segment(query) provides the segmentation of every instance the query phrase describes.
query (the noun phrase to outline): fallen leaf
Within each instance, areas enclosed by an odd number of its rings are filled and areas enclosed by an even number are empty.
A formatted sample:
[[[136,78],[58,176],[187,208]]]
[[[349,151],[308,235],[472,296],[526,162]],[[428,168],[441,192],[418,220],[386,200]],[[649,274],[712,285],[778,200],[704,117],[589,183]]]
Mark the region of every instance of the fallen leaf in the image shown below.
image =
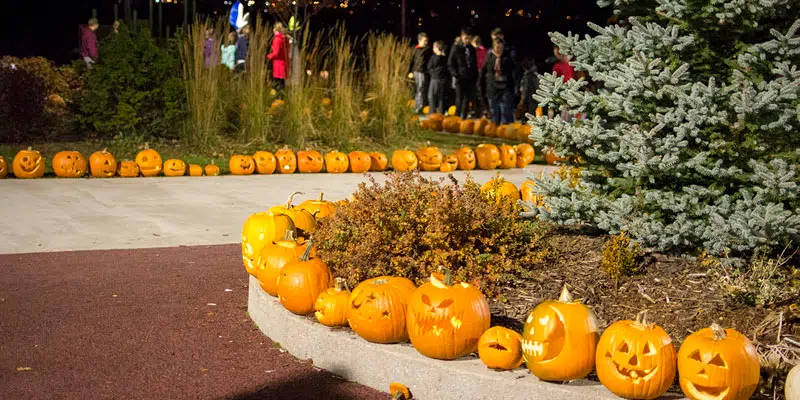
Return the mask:
[[[31,371],[34,369],[31,367],[17,367],[16,370],[19,371]]]
[[[207,306],[215,306],[218,304],[214,303],[207,303]]]
[[[208,369],[204,368],[200,368],[200,372],[204,372],[202,373],[208,372]]]
[[[113,299],[114,298],[118,297],[118,295],[116,294],[112,294]]]
[[[223,291],[227,292],[231,292],[234,290],[230,289],[226,289]]]

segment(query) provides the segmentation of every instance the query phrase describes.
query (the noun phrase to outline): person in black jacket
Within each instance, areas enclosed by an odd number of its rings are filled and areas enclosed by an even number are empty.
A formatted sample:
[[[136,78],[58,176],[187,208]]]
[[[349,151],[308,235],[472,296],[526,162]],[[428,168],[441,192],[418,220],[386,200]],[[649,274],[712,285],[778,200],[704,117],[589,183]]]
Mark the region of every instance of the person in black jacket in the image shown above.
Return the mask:
[[[528,58],[522,62],[522,69],[523,71],[521,83],[517,86],[521,86],[522,108],[523,117],[527,114],[531,114],[535,115],[535,111],[538,106],[538,102],[533,99],[533,96],[539,88],[539,79],[536,65],[533,59]]]
[[[478,68],[475,48],[471,44],[472,33],[467,27],[461,31],[461,44],[453,46],[448,61],[448,68],[451,75],[455,80],[456,98],[456,104],[457,112],[462,119],[467,119],[469,114],[469,106],[470,102],[475,102],[475,85],[478,74]]]
[[[504,42],[498,38],[493,44],[493,51],[487,55],[480,72],[479,79],[481,86],[482,92],[487,95],[491,111],[491,121],[497,124],[509,124],[514,122],[514,89],[515,85],[513,79],[515,66],[509,54],[504,51]]]
[[[427,65],[427,70],[429,71],[430,79],[428,96],[429,110],[429,114],[436,113],[444,113],[444,93],[447,86],[448,78],[447,57],[445,53],[446,46],[443,41],[436,41],[433,46],[433,53]]]
[[[415,46],[411,65],[411,72],[409,75],[415,80],[415,113],[420,113],[423,108],[427,103],[428,83],[429,79],[427,65],[433,53],[431,48],[428,44],[429,39],[426,33],[420,33],[418,36],[418,44]]]

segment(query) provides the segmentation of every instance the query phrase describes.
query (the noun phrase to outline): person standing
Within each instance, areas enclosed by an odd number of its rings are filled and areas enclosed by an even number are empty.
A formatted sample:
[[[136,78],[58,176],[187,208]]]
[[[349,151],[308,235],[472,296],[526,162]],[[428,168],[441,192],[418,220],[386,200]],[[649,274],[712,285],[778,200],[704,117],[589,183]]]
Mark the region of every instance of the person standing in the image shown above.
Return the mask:
[[[523,115],[528,114],[534,115],[537,107],[537,102],[532,98],[539,86],[539,80],[537,68],[534,60],[529,58],[523,61],[522,66],[523,71],[521,85],[522,109]]]
[[[221,47],[221,63],[231,70],[234,70],[235,66],[236,58],[236,50],[237,36],[236,32],[229,32],[227,36],[226,41]]]
[[[240,31],[237,41],[235,54],[236,56],[236,65],[234,71],[237,72],[243,72],[245,69],[245,65],[249,49],[249,40],[250,26],[246,24]]]
[[[477,67],[479,71],[482,67],[489,50],[483,46],[480,36],[475,35],[472,40],[472,44],[475,49],[477,62]],[[477,116],[484,116],[488,114],[487,106],[486,94],[480,90],[480,83],[476,80],[476,104],[475,104]]]
[[[426,67],[430,76],[430,81],[428,91],[429,114],[438,113],[444,113],[444,93],[447,86],[448,76],[447,55],[445,54],[446,44],[442,41],[436,41],[433,46],[433,54],[429,60]]]
[[[95,18],[90,18],[87,25],[81,28],[81,37],[80,54],[82,58],[86,63],[88,68],[91,68],[93,64],[97,61],[99,55],[96,32],[99,26],[99,21]]]
[[[272,75],[275,82],[275,86],[276,90],[282,90],[285,86],[288,58],[287,44],[284,35],[285,27],[282,22],[277,22],[274,27],[273,31],[274,35],[272,43],[272,51],[267,57],[272,63]]]
[[[429,76],[427,66],[429,61],[433,54],[432,48],[428,45],[429,41],[427,34],[423,32],[418,35],[418,44],[415,46],[411,66],[412,70],[410,76],[415,80],[415,113],[419,114],[427,103],[428,84]]]
[[[475,85],[478,75],[477,59],[475,50],[471,43],[472,35],[471,31],[467,28],[461,30],[461,45],[453,45],[448,61],[448,68],[451,75],[455,78],[456,102],[457,114],[463,119],[467,119],[469,115],[469,104],[475,100]]]
[[[215,45],[213,36],[214,30],[211,28],[207,28],[205,32],[204,49],[204,67],[210,67],[216,64],[215,60],[213,60],[213,56]]]
[[[575,72],[574,68],[570,64],[570,57],[560,52],[558,47],[554,47],[554,54],[556,58],[557,62],[553,65],[553,72],[558,76],[563,77],[564,83],[574,78]]]
[[[487,94],[488,99],[491,110],[491,119],[494,124],[509,124],[514,122],[514,86],[513,76],[515,67],[510,55],[505,51],[503,41],[498,39],[493,42],[493,51],[489,53],[481,69],[479,77],[479,81],[482,86],[482,91]]]

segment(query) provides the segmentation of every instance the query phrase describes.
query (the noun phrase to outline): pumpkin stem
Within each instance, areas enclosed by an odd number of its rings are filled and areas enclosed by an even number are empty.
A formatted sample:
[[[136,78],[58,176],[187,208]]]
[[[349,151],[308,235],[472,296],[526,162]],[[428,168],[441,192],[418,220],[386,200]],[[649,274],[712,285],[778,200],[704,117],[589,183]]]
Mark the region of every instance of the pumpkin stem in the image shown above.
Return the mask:
[[[145,150],[148,150],[149,148],[149,143],[147,142],[145,142],[144,147]]]
[[[344,290],[346,286],[346,281],[345,279],[340,277],[336,277],[334,281],[335,281],[335,291],[340,292]]]
[[[299,194],[301,195],[305,194],[302,192],[292,192],[289,197],[287,201],[286,207],[287,209],[291,208],[292,204],[292,201],[294,196]]]
[[[569,303],[573,302],[573,298],[567,288],[567,285],[565,284],[562,290],[559,298],[559,302],[568,303]]]
[[[439,267],[439,271],[444,272],[444,281],[443,283],[448,286],[453,286],[454,282],[453,283],[453,278],[451,270],[448,268],[440,265]]]
[[[322,202],[323,200],[324,193],[322,191],[319,196],[319,201]]]
[[[721,326],[716,323],[712,323],[711,327],[714,337],[712,338],[716,341],[722,340],[726,339],[727,335],[726,331]]]
[[[105,147],[102,151],[103,154],[107,154],[108,153],[108,149],[106,148]]]
[[[648,323],[647,318],[647,310],[641,310],[637,315],[635,320],[633,324],[634,325],[638,327],[646,327]]]
[[[314,244],[313,239],[309,239],[306,243],[307,246],[303,253],[299,259],[301,261],[309,261],[310,259],[310,254],[312,250],[313,244]]]

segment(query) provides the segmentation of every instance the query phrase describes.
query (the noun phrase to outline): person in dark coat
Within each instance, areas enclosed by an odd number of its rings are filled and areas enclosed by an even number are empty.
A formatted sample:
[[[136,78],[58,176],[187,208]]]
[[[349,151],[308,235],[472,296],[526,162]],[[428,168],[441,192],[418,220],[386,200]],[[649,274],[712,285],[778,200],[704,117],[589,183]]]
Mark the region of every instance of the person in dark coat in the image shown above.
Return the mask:
[[[521,89],[522,105],[522,112],[535,115],[535,113],[538,103],[532,98],[539,86],[539,79],[536,65],[533,59],[526,59],[522,64],[523,73],[520,85]]]
[[[445,54],[446,44],[442,41],[436,41],[433,47],[433,54],[428,62],[427,67],[430,77],[428,92],[429,114],[436,113],[444,113],[444,94],[449,80],[447,62],[447,55]]]
[[[418,44],[415,46],[412,59],[410,76],[415,80],[415,113],[420,113],[427,103],[427,99],[429,80],[429,76],[427,66],[430,59],[433,54],[433,49],[428,45],[429,39],[426,33],[420,33],[418,36]]]
[[[467,27],[461,31],[461,44],[454,45],[449,55],[448,64],[449,71],[455,82],[457,114],[463,119],[467,119],[469,115],[469,106],[470,102],[475,102],[475,85],[478,74],[478,69],[476,52],[471,43],[472,33]]]
[[[497,124],[509,124],[514,122],[514,89],[515,85],[513,79],[515,66],[509,54],[504,51],[504,44],[502,40],[498,39],[493,42],[493,51],[487,55],[479,76],[482,92],[486,93],[491,110],[491,121]]]
[[[236,72],[243,72],[245,69],[245,62],[246,62],[249,49],[249,44],[250,26],[246,24],[241,30],[237,40],[236,49],[236,66],[234,70]]]
[[[86,26],[81,26],[81,38],[80,53],[81,57],[86,63],[88,68],[91,68],[93,64],[97,61],[99,55],[97,37],[95,32],[99,26],[99,21],[95,18],[91,18]]]

